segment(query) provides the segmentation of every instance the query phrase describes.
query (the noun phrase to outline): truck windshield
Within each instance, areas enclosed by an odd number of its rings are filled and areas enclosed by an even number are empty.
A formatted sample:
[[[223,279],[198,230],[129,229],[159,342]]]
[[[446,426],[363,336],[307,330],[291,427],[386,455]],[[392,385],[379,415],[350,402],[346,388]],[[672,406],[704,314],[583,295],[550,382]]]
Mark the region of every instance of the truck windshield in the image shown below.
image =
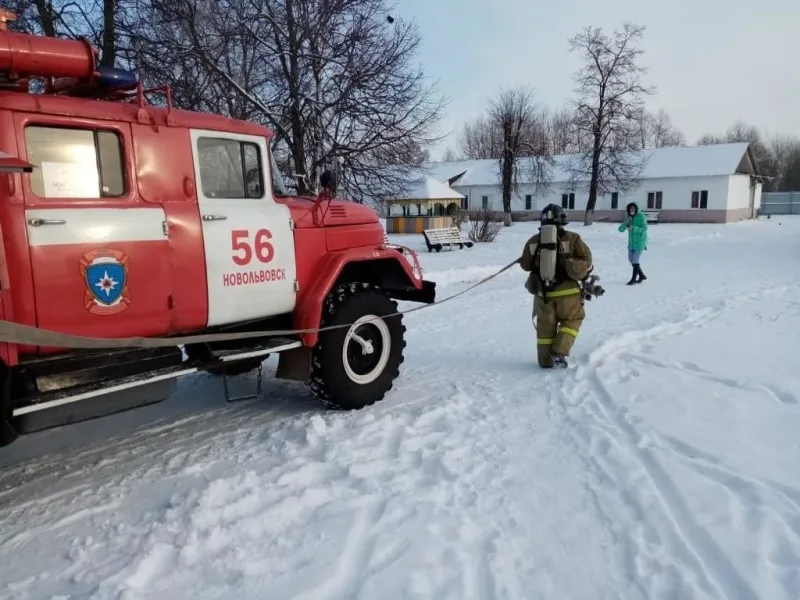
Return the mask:
[[[286,187],[283,179],[275,160],[274,154],[270,151],[270,156],[273,190],[276,196],[288,196],[290,195]]]

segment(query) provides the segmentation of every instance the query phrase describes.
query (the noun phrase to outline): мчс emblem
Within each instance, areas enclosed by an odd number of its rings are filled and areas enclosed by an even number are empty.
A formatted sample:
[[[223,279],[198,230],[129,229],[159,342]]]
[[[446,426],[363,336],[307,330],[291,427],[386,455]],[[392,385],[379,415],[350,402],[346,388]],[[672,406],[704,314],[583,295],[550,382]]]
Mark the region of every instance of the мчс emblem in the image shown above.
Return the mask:
[[[109,249],[99,249],[84,254],[80,262],[81,270],[86,287],[85,298],[85,307],[88,312],[98,315],[111,315],[119,313],[127,309],[130,302],[127,286],[127,270],[128,257],[120,251]]]

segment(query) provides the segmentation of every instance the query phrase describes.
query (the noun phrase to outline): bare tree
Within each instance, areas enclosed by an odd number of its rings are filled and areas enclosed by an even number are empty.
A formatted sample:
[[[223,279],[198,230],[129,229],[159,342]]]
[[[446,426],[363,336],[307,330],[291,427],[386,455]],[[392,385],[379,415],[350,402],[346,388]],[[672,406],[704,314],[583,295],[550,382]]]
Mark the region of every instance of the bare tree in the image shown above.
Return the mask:
[[[777,136],[770,141],[769,149],[773,157],[775,169],[775,181],[769,188],[778,191],[795,191],[800,190],[800,139],[788,136]]]
[[[634,119],[637,137],[636,142],[638,149],[646,149],[685,145],[685,137],[672,123],[670,116],[662,108],[655,114],[643,109],[636,114]]]
[[[560,109],[545,111],[544,118],[546,133],[550,146],[550,152],[554,155],[564,155],[578,150],[578,144],[574,137],[574,114],[569,108],[564,107]]]
[[[727,129],[724,135],[725,140],[729,143],[742,142],[761,142],[761,135],[757,128],[742,121],[737,121]]]
[[[759,130],[754,126],[746,124],[741,121],[737,121],[726,131],[725,138],[727,142],[748,142],[750,146],[750,150],[761,174],[773,178],[776,174],[775,158],[765,142],[763,137]],[[764,187],[768,190],[772,189],[774,180],[770,179]]]
[[[245,95],[235,90],[217,70],[223,70],[234,77],[239,88],[249,93],[263,92],[263,104],[271,104],[275,98],[267,95],[274,91],[271,80],[275,65],[268,60],[270,56],[260,51],[258,42],[235,28],[236,22],[227,20],[213,10],[216,6],[213,0],[135,0],[137,4],[136,21],[128,30],[132,52],[132,61],[147,87],[170,84],[174,103],[185,109],[222,114],[237,119],[251,120],[268,126],[272,124],[260,107],[253,105]],[[207,63],[207,54],[215,57],[213,68]],[[278,130],[275,135],[281,141],[284,130]],[[203,41],[200,49],[194,42],[198,39]]]
[[[635,145],[637,149],[645,149],[650,147],[652,135],[652,115],[643,107],[634,115],[633,120],[632,127],[635,132]]]
[[[686,142],[684,134],[673,124],[671,118],[667,112],[661,109],[652,117],[651,125],[652,129],[652,147],[658,148],[663,147],[680,146],[684,146]]]
[[[706,134],[698,140],[698,145],[703,145],[723,143],[744,142],[748,143],[759,172],[763,177],[763,191],[793,191],[800,190],[800,138],[792,136],[783,135],[774,137],[767,141],[758,129],[741,121],[737,121],[725,131],[723,135]]]
[[[697,145],[710,145],[717,144],[726,143],[725,137],[720,135],[714,134],[704,134],[697,140]]]
[[[16,15],[16,19],[8,24],[10,30],[19,32],[40,34],[50,37],[54,37],[60,34],[63,28],[60,22],[58,11],[59,7],[48,0],[8,0],[3,6]]]
[[[468,159],[498,159],[502,157],[504,146],[504,136],[502,119],[496,119],[492,112],[492,104],[487,113],[474,118],[466,122],[459,133],[458,146],[461,155]],[[526,118],[521,128],[521,145],[520,156],[536,154],[533,149],[539,146],[543,136],[547,141],[547,147],[551,146],[550,142],[551,132],[550,113],[544,110],[539,111],[531,102],[530,118]],[[569,132],[564,132],[564,137],[569,137]]]
[[[776,158],[771,150],[767,145],[758,129],[741,121],[737,121],[727,129],[723,135],[704,134],[698,141],[698,145],[705,145],[727,143],[747,142],[760,174],[765,176],[764,191],[773,191],[778,183],[778,168],[776,164]]]
[[[706,145],[727,143],[748,142],[763,145],[762,136],[756,127],[747,124],[741,121],[737,121],[726,130],[724,134],[720,135],[714,134],[705,134],[697,141],[698,145]]]
[[[463,124],[459,137],[459,149],[462,155],[469,159],[482,159],[499,158],[502,152],[502,134],[494,121],[487,116],[481,115]]]
[[[641,79],[646,70],[637,63],[643,52],[636,44],[643,37],[644,27],[627,23],[610,37],[600,29],[588,27],[570,40],[570,49],[580,53],[585,63],[575,76],[577,98],[576,103],[576,131],[591,136],[592,144],[590,149],[578,153],[569,161],[570,183],[572,188],[588,180],[588,200],[584,221],[585,225],[592,225],[597,196],[616,191],[626,191],[634,187],[645,165],[645,159],[637,151],[636,116],[643,108],[643,97],[653,91],[643,85]]]
[[[777,175],[779,180],[770,188],[779,191],[796,191],[800,190],[800,140],[794,140],[794,142],[784,158],[778,165]]]
[[[425,150],[440,139],[435,130],[445,102],[434,86],[427,84],[422,69],[415,64],[421,36],[415,24],[398,18],[388,23],[386,0],[151,0],[148,18],[139,32],[137,60],[148,65],[151,75],[159,72],[176,82],[177,98],[218,112],[263,123],[275,132],[274,153],[300,195],[314,193],[320,172],[335,163],[341,167],[340,190],[358,202],[409,185],[414,165],[425,159]]]
[[[16,14],[17,20],[11,24],[11,29],[29,33],[34,33],[51,37],[66,35],[72,36],[85,35],[94,29],[95,22],[91,17],[87,16],[81,2],[69,2],[61,0],[11,0],[3,5]]]
[[[459,160],[459,157],[456,152],[452,147],[448,147],[445,151],[442,160],[446,162],[451,162]]]
[[[499,132],[502,146],[498,162],[503,201],[504,225],[511,226],[511,204],[512,194],[517,190],[521,159],[526,159],[522,163],[523,177],[534,184],[536,195],[544,193],[551,179],[552,158],[549,153],[549,147],[543,120],[533,101],[533,92],[525,87],[513,89],[504,90],[491,102],[488,114],[488,122]]]

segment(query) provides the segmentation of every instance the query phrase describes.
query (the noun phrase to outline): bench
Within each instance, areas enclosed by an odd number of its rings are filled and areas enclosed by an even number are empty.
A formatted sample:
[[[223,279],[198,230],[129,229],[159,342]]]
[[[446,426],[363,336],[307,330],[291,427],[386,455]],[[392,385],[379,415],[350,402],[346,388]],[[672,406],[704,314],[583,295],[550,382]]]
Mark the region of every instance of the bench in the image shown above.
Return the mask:
[[[658,223],[660,211],[656,210],[643,210],[642,212],[645,216],[648,223]]]
[[[450,248],[457,246],[461,249],[465,247],[469,248],[473,246],[473,242],[462,238],[461,233],[458,227],[446,227],[448,228],[427,229],[422,231],[429,252],[435,250],[439,253],[445,245]]]

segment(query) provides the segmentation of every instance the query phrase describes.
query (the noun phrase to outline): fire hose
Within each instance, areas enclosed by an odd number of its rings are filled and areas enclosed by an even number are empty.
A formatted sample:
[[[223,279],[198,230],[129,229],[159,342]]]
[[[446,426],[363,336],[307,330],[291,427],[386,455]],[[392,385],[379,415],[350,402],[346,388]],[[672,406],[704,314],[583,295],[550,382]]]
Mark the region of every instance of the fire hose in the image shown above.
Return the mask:
[[[350,327],[356,323],[341,324],[315,328],[287,330],[268,330],[227,333],[199,334],[171,337],[156,337],[98,338],[61,333],[8,321],[0,320],[0,342],[37,346],[83,349],[150,348],[171,347],[184,345],[259,338],[281,337],[311,333],[317,333]],[[362,321],[367,322],[386,319],[407,314],[446,303],[472,290],[489,282],[510,269],[519,262],[520,257],[497,271],[460,291],[432,304],[427,304]]]

